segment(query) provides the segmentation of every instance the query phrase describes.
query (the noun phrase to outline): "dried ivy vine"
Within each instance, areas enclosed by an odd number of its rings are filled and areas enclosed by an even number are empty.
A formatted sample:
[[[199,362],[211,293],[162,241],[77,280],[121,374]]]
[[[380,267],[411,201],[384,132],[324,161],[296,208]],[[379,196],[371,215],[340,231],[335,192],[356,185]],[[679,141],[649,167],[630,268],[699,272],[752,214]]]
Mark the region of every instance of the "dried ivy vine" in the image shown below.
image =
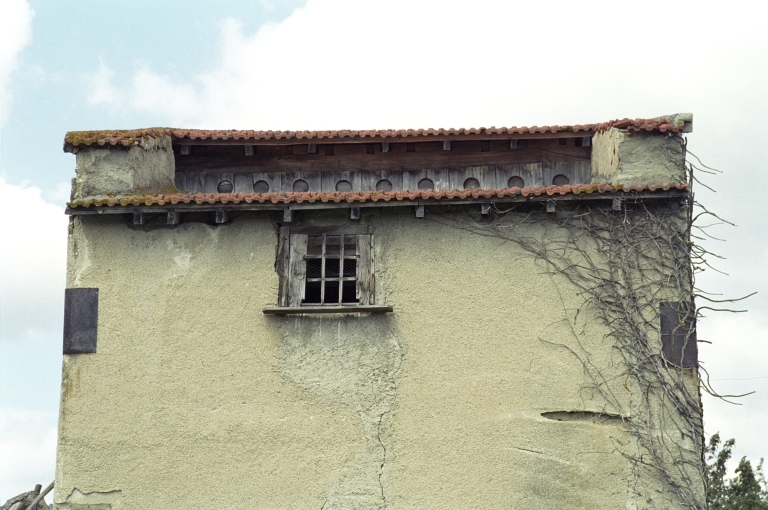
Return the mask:
[[[555,213],[546,213],[540,205],[532,209],[530,204],[503,208],[493,204],[494,218],[490,221],[479,221],[478,217],[432,216],[433,220],[453,227],[515,243],[542,264],[545,273],[565,278],[583,301],[577,310],[567,310],[573,342],[557,342],[540,335],[540,340],[565,349],[582,363],[587,382],[581,390],[594,406],[596,401],[606,415],[621,417],[633,441],[624,444],[616,440],[616,449],[631,465],[636,496],[652,507],[665,504],[648,498],[649,490],[638,481],[645,476],[655,476],[683,508],[706,509],[704,442],[701,402],[701,391],[719,396],[700,375],[702,368],[679,368],[667,362],[661,353],[659,303],[665,300],[691,304],[695,299],[713,302],[728,302],[737,300],[716,300],[695,287],[696,273],[711,266],[709,260],[716,256],[700,245],[708,227],[698,225],[703,217],[719,218],[693,199],[694,170],[708,171],[687,161],[685,168],[689,186],[685,196],[649,198],[624,196],[620,211],[614,211],[609,200],[560,202]],[[577,317],[586,310],[607,328],[606,339],[622,363],[621,383],[617,384],[617,377],[592,360],[589,351],[580,340]],[[630,399],[616,390],[622,386],[632,390]],[[679,138],[685,161],[686,149],[685,139]],[[710,306],[700,306],[695,313],[707,309],[716,310]]]

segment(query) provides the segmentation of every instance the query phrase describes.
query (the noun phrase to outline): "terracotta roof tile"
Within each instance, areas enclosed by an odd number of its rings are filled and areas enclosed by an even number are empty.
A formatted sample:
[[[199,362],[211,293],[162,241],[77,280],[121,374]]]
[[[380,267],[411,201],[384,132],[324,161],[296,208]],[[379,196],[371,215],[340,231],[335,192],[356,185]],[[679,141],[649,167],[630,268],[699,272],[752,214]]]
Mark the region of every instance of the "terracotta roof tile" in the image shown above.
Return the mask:
[[[683,124],[671,125],[666,118],[654,119],[625,119],[602,123],[556,126],[455,128],[360,130],[283,131],[178,129],[172,128],[153,128],[129,130],[85,131],[68,132],[65,137],[65,143],[74,146],[105,145],[118,145],[128,146],[139,143],[144,139],[166,135],[176,140],[295,140],[299,143],[309,140],[326,140],[343,141],[347,139],[370,139],[371,141],[389,139],[405,139],[411,137],[430,137],[471,136],[479,138],[490,135],[515,135],[575,132],[582,132],[586,135],[607,130],[613,127],[637,131],[680,132],[683,128]]]
[[[682,190],[687,189],[687,184],[670,183],[666,184],[623,186],[619,184],[580,184],[559,186],[462,190],[429,190],[326,192],[246,193],[219,194],[193,193],[184,193],[130,196],[114,196],[88,197],[67,203],[70,208],[97,206],[141,206],[188,204],[232,204],[251,203],[270,204],[313,203],[349,203],[433,200],[491,199],[517,196],[521,197],[590,194],[594,193],[603,194],[650,191],[667,191],[671,189]]]

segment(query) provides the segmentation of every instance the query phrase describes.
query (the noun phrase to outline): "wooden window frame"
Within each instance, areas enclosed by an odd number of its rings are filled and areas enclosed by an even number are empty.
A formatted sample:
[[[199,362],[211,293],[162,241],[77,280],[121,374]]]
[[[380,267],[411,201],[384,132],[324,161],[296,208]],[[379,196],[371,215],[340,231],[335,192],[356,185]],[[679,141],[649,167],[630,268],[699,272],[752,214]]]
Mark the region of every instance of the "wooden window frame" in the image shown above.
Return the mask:
[[[280,228],[276,270],[280,278],[277,306],[262,309],[264,314],[351,313],[380,312],[392,312],[392,306],[376,305],[373,236],[368,225],[347,225],[334,227],[299,227],[285,226]],[[339,257],[340,263],[338,278],[328,277],[325,272],[326,260],[326,242],[328,236],[341,236]],[[307,281],[311,283],[320,283],[321,293],[320,303],[305,303]],[[325,283],[339,281],[339,301],[335,303],[325,303]],[[307,259],[322,259],[321,278],[307,279]],[[343,303],[343,283],[354,280],[357,303]],[[322,249],[320,257],[315,255],[308,257],[307,250],[309,237],[322,237]],[[356,260],[356,277],[344,277],[343,260]],[[344,237],[355,236],[355,255],[344,254]]]

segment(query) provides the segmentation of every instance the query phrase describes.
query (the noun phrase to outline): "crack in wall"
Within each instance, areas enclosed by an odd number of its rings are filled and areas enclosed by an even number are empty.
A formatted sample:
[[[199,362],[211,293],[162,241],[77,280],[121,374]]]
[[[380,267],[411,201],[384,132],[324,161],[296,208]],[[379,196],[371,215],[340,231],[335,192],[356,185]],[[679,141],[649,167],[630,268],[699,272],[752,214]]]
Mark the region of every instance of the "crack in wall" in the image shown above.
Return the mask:
[[[308,316],[277,319],[280,338],[276,354],[278,367],[284,378],[333,405],[343,404],[354,410],[360,419],[365,445],[365,449],[346,465],[341,475],[327,491],[322,508],[326,510],[348,508],[386,508],[387,479],[385,470],[388,452],[387,442],[390,438],[386,415],[391,411],[395,401],[397,389],[396,379],[402,363],[403,356],[401,339],[393,325],[393,318],[381,315],[362,316],[312,317]]]

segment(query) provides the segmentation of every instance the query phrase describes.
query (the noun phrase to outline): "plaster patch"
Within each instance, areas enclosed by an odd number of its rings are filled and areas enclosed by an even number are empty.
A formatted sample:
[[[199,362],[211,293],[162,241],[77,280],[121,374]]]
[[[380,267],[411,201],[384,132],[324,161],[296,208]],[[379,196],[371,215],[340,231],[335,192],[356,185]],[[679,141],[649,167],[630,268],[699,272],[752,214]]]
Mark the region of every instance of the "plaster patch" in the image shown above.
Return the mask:
[[[281,337],[276,354],[278,367],[283,377],[324,400],[330,405],[344,404],[355,410],[360,419],[366,446],[354,461],[347,466],[343,474],[326,493],[325,509],[342,508],[386,508],[386,475],[384,468],[389,448],[390,434],[386,417],[391,410],[396,398],[396,382],[403,355],[400,336],[394,327],[392,317],[382,315],[348,316],[319,318],[306,316],[283,319],[279,327]]]
[[[84,493],[75,487],[63,503],[59,503],[53,507],[60,510],[111,510],[114,508],[119,507],[119,503],[122,498],[122,491],[118,490],[105,492],[96,492]]]
[[[190,269],[192,256],[191,252],[182,246],[177,246],[174,239],[169,239],[167,242],[168,246],[168,250],[177,254],[172,257],[179,269],[186,270]]]

